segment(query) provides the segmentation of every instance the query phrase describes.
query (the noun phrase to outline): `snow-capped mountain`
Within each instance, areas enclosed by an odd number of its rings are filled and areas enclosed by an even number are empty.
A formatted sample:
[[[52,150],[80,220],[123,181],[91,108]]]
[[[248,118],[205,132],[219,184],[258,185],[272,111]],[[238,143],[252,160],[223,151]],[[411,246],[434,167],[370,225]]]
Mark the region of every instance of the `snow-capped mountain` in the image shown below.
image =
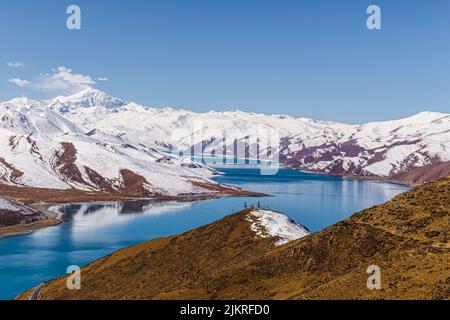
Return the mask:
[[[16,156],[17,170],[29,166],[37,166],[35,174],[28,178],[21,177],[19,181],[34,185],[42,183],[38,176],[48,172],[61,171],[61,159],[73,159],[72,154],[76,151],[77,155],[73,161],[79,170],[68,184],[79,187],[79,181],[91,181],[97,174],[105,179],[115,188],[120,188],[120,170],[126,168],[146,178],[157,189],[185,190],[183,176],[206,178],[211,173],[203,166],[185,173],[186,165],[177,156],[171,156],[166,164],[163,152],[193,151],[197,154],[230,154],[236,145],[244,145],[247,150],[245,155],[268,152],[279,155],[279,159],[287,166],[309,171],[331,174],[356,176],[379,177],[414,182],[432,179],[450,172],[450,114],[424,112],[405,119],[356,125],[351,125],[280,115],[266,115],[236,111],[197,113],[186,110],[148,108],[138,104],[121,100],[94,89],[88,89],[72,96],[56,98],[49,101],[34,101],[22,98],[0,104],[1,143],[8,146],[6,156],[11,157],[22,150],[22,155]],[[174,169],[180,180],[165,184],[160,182],[166,171]],[[67,179],[56,176],[48,179],[47,183],[60,188],[67,185]],[[276,132],[281,140],[275,149],[268,141],[267,132]],[[41,161],[36,152],[29,152],[33,142],[46,152],[36,151],[45,155]],[[66,175],[73,175],[72,169],[66,169]],[[4,171],[12,171],[4,165]],[[186,167],[196,167],[192,163]]]
[[[105,111],[112,112],[117,112],[129,103],[111,96],[101,91],[90,88],[70,96],[59,96],[47,102],[52,110],[61,112],[62,113],[73,112],[79,109],[87,109],[91,111],[100,108],[103,114]]]
[[[317,172],[346,175],[386,177],[396,180],[412,182],[428,181],[450,173],[450,114],[430,112],[423,112],[414,116],[400,120],[371,123],[350,127],[345,130],[337,130],[331,126],[333,132],[331,136],[324,133],[316,135],[312,142],[299,135],[290,137],[286,140],[282,151],[285,163],[291,166]]]
[[[209,191],[202,186],[214,184],[209,178],[215,173],[206,166],[194,163],[188,159],[182,159],[164,154],[157,150],[138,143],[129,143],[118,136],[114,136],[97,129],[89,128],[74,122],[63,115],[68,111],[61,109],[54,111],[55,100],[64,102],[69,108],[79,108],[83,105],[87,109],[94,108],[97,103],[105,103],[100,107],[112,110],[119,105],[118,100],[104,99],[98,96],[86,97],[75,95],[73,99],[69,98],[63,99],[59,98],[49,102],[38,102],[25,99],[16,99],[0,104],[0,182],[10,185],[39,188],[62,189],[75,189],[135,195],[177,195],[181,193],[201,193]]]

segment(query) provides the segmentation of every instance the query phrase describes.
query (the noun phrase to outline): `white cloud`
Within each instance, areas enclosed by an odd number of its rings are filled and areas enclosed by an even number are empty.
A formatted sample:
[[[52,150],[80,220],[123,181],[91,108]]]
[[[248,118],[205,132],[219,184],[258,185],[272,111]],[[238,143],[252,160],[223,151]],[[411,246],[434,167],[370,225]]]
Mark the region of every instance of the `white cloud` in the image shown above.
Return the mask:
[[[13,62],[9,62],[6,64],[10,67],[15,68],[24,68],[25,66],[25,64],[21,62],[17,61]]]
[[[52,69],[52,73],[47,73],[39,75],[33,83],[33,87],[39,90],[44,91],[60,91],[68,93],[75,93],[90,87],[96,83],[92,77],[86,75],[78,74],[73,73],[72,69],[62,66],[55,69]]]
[[[63,66],[52,69],[50,73],[42,73],[33,80],[29,80],[31,81],[15,78],[6,80],[20,87],[26,87],[35,90],[46,92],[56,92],[59,94],[71,94],[76,93],[91,87],[96,84],[96,81],[107,81],[108,77],[100,77],[96,78],[86,75],[74,73],[71,69]]]
[[[16,85],[20,87],[25,87],[29,85],[30,83],[29,81],[21,79],[15,78],[11,79],[6,80],[8,81],[8,82]]]

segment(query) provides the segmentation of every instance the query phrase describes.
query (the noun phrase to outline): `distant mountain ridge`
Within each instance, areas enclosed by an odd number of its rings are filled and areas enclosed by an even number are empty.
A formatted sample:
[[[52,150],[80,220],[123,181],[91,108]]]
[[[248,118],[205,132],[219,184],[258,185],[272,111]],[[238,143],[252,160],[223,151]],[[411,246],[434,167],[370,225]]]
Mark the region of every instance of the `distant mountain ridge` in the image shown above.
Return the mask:
[[[156,152],[172,152],[196,150],[208,154],[217,154],[217,150],[233,150],[232,142],[224,139],[227,130],[233,129],[237,143],[245,145],[253,153],[259,146],[262,152],[266,152],[264,141],[260,141],[261,145],[246,142],[246,137],[257,132],[276,130],[281,138],[277,152],[282,163],[289,167],[318,173],[403,181],[410,183],[418,183],[432,180],[450,173],[450,114],[433,112],[423,112],[408,118],[399,120],[353,125],[280,115],[266,115],[237,111],[197,113],[186,110],[148,108],[141,105],[116,98],[96,89],[87,89],[75,95],[55,98],[47,101],[35,101],[24,98],[17,99],[0,104],[0,128],[29,131],[34,126],[41,129],[42,134],[58,131],[71,134],[90,133],[92,138],[101,141],[111,140],[144,148],[150,148]],[[22,121],[18,113],[15,117],[17,124],[11,123],[11,117],[5,114],[5,110],[11,113],[26,109],[26,114],[41,113],[40,120],[32,124]],[[44,118],[49,120],[46,124]]]

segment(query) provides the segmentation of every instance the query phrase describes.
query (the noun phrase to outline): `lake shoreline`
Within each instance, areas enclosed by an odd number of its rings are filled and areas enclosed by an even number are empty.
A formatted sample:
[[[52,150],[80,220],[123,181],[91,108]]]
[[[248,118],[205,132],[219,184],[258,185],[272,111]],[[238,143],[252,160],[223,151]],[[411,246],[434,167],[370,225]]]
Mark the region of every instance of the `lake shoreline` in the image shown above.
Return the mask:
[[[121,195],[109,194],[102,194],[95,198],[84,195],[77,197],[73,197],[65,201],[48,202],[40,200],[39,203],[30,203],[29,206],[43,213],[48,218],[45,220],[27,224],[4,227],[0,227],[0,239],[13,237],[27,235],[45,228],[56,226],[64,222],[61,216],[56,213],[49,210],[50,207],[58,205],[68,205],[80,203],[97,203],[117,201],[133,201],[137,200],[158,201],[184,201],[188,202],[193,201],[209,200],[230,197],[266,197],[271,195],[262,193],[249,191],[228,186],[224,187],[220,183],[217,189],[218,193],[183,196],[171,196],[143,197],[130,197]],[[404,186],[411,188],[417,185],[415,184],[387,179],[381,177],[359,176],[339,175],[308,171],[283,166],[283,168],[309,174],[314,174],[327,177],[339,177],[350,180],[369,181],[384,183],[389,183]],[[210,187],[214,185],[197,185],[201,187]],[[12,198],[20,202],[21,199]]]
[[[399,180],[394,180],[390,179],[387,177],[385,178],[377,176],[355,176],[351,175],[331,174],[323,173],[319,172],[309,171],[298,169],[294,167],[286,167],[286,168],[309,174],[316,174],[321,176],[334,177],[339,177],[344,178],[350,180],[355,180],[370,181],[384,183],[389,183],[398,185],[405,186],[412,188],[421,184],[416,184],[403,181]]]
[[[388,177],[374,176],[360,176],[341,174],[333,174],[316,171],[310,171],[301,169],[291,166],[287,166],[281,163],[279,165],[279,169],[288,169],[293,170],[299,172],[310,174],[314,174],[327,177],[338,177],[345,178],[351,180],[355,180],[372,181],[377,182],[390,183],[409,187],[411,188],[421,184],[422,183],[413,183],[405,181],[392,179]],[[245,165],[231,165],[229,166],[221,166],[213,167],[219,170],[222,168],[232,168],[237,166],[241,167]],[[257,165],[252,168],[259,168]]]
[[[27,235],[45,228],[56,226],[64,222],[62,213],[60,213],[49,210],[51,207],[59,205],[68,205],[80,203],[98,203],[118,201],[137,201],[141,200],[146,201],[175,201],[186,202],[208,200],[230,197],[267,197],[272,195],[233,188],[220,188],[217,193],[195,195],[183,196],[168,196],[146,197],[125,197],[113,194],[107,195],[102,195],[101,199],[83,198],[84,197],[74,198],[69,201],[59,202],[47,202],[44,200],[39,200],[39,202],[27,204],[30,207],[40,212],[45,215],[47,219],[27,224],[21,224],[5,227],[0,227],[0,239],[8,238]],[[21,201],[22,199],[12,198],[17,201]]]

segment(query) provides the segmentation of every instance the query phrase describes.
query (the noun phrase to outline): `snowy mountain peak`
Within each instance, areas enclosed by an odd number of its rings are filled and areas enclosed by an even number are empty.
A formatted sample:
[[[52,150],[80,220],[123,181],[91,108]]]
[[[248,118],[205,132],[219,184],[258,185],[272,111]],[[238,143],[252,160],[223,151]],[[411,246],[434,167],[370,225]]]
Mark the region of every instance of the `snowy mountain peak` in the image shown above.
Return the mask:
[[[61,96],[57,97],[50,101],[50,107],[57,107],[59,111],[66,112],[72,109],[81,108],[85,108],[100,107],[108,109],[116,110],[121,108],[128,104],[127,102],[109,95],[102,91],[92,88],[88,88],[76,94],[68,96]]]
[[[401,126],[410,125],[428,124],[445,117],[449,116],[449,114],[442,113],[438,112],[424,111],[425,112],[420,112],[416,114],[406,118],[396,120],[371,122],[363,125],[360,127],[371,127],[375,126],[376,127],[383,126],[387,128],[394,129]]]
[[[30,99],[26,97],[21,97],[19,98],[15,98],[9,101],[4,102],[0,103],[0,106],[3,106],[7,108],[22,108],[37,107],[42,105],[42,103],[38,101]]]
[[[423,123],[428,123],[439,119],[448,116],[448,114],[440,113],[441,112],[423,111],[425,112],[421,112],[408,118],[409,120],[413,120],[417,122],[418,123],[422,122]]]

